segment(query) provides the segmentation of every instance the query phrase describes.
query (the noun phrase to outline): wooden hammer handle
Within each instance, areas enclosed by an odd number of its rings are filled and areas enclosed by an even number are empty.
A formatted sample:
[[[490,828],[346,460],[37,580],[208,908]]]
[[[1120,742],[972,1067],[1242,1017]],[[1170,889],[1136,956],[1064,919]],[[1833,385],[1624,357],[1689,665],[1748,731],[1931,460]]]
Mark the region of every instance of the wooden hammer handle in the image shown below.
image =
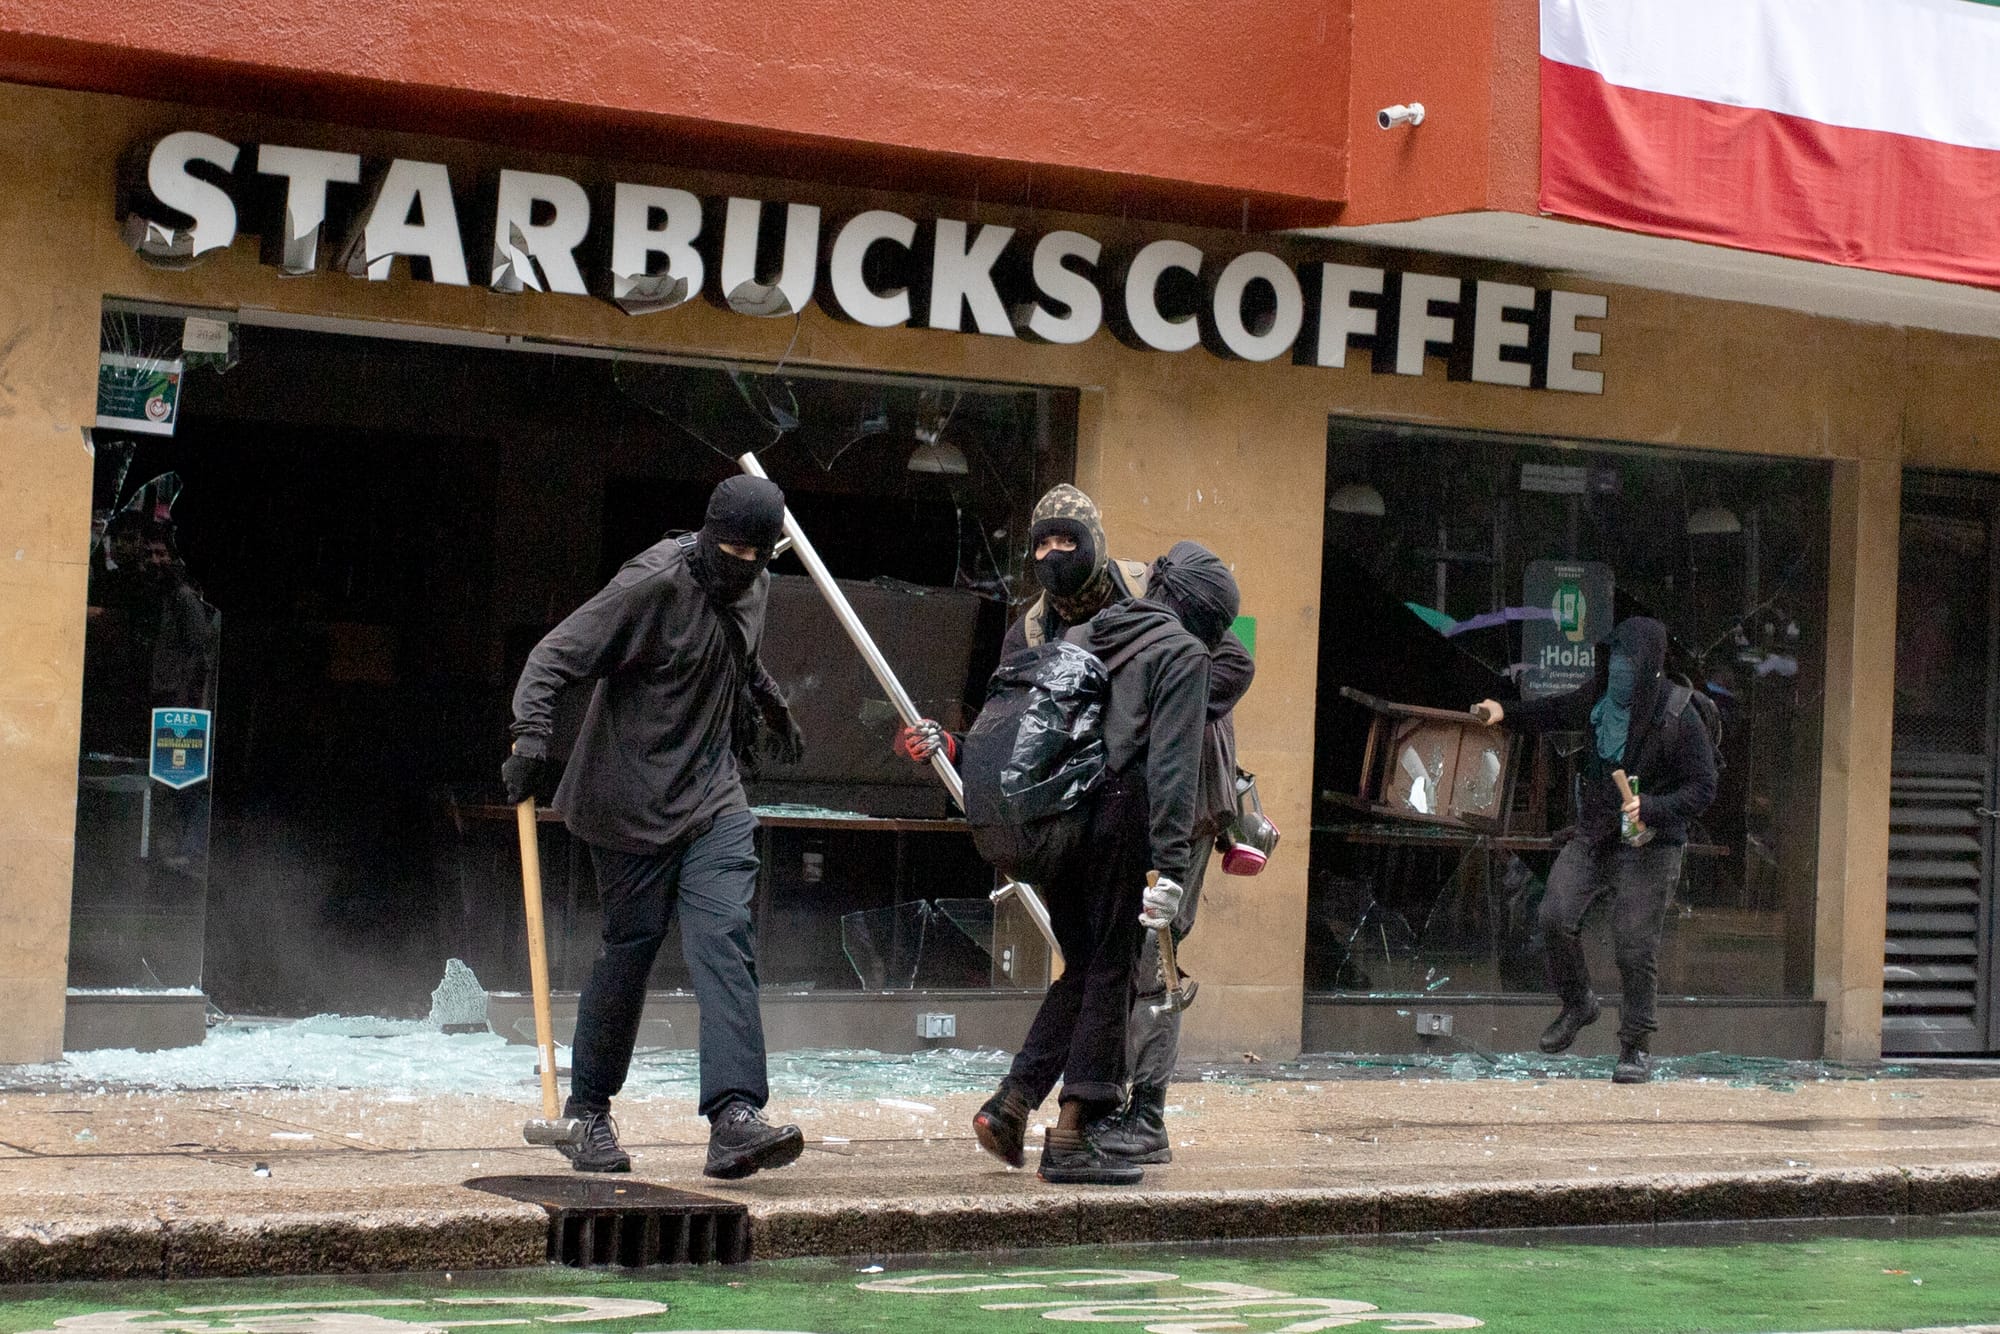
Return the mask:
[[[553,1120],[559,1115],[547,950],[544,919],[537,822],[534,799],[532,795],[517,805],[517,824],[522,865],[525,922],[528,939],[533,1010],[540,1061],[540,1079],[544,1117]]]
[[[1170,921],[1166,926],[1155,928],[1157,939],[1162,980],[1170,993],[1178,993],[1181,987],[1172,933],[1172,925]],[[1158,871],[1149,869],[1146,874],[1148,889],[1157,885],[1159,877]]]

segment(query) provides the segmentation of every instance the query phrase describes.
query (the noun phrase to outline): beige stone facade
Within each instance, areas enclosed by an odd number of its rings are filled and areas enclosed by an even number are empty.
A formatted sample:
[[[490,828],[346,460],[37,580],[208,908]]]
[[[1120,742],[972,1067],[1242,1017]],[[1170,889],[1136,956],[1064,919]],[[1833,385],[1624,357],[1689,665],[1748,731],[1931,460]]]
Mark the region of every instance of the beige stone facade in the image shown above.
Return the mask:
[[[1116,554],[1149,555],[1186,536],[1210,544],[1234,561],[1258,634],[1259,683],[1238,714],[1241,745],[1273,817],[1288,830],[1309,827],[1327,420],[1342,415],[1531,435],[1799,456],[1833,463],[1834,486],[1815,994],[1827,1003],[1827,1054],[1859,1058],[1879,1051],[1899,482],[1902,464],[2000,471],[2000,341],[1854,325],[1776,310],[1567,282],[1606,295],[1600,395],[1533,391],[1449,380],[1435,360],[1421,377],[1374,374],[1356,358],[1344,371],[1137,352],[1104,333],[1076,348],[915,329],[866,329],[808,311],[792,357],[798,363],[1071,387],[1081,391],[1077,482],[1100,502]],[[176,129],[445,162],[468,179],[497,165],[816,203],[831,209],[901,206],[921,216],[964,216],[965,206],[870,194],[843,185],[681,173],[664,166],[570,160],[481,145],[239,116],[169,105],[0,84],[0,615],[0,904],[0,1063],[49,1059],[61,1051],[92,474],[83,428],[92,423],[100,302],[107,297],[523,335],[592,345],[775,361],[792,329],[695,304],[635,319],[597,300],[323,275],[290,279],[259,263],[254,237],[181,273],[152,269],[121,242],[113,209],[117,163],[128,147]],[[1187,1055],[1295,1055],[1300,1043],[1306,868],[1304,836],[1260,879],[1213,884],[1185,961],[1205,987],[1188,1021]],[[1180,234],[1218,254],[1262,245],[1240,236],[984,208],[980,220],[1077,227],[1105,240]],[[1383,255],[1378,262],[1424,268],[1424,255]]]

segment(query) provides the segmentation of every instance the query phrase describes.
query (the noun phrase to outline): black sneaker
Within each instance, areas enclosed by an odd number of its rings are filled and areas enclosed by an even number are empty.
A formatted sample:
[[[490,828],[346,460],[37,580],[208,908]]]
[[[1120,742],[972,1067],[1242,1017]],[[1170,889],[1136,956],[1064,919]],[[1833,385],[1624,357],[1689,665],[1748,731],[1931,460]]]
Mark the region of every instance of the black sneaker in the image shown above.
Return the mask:
[[[1597,1021],[1601,1012],[1599,1003],[1594,994],[1587,993],[1582,1006],[1565,1005],[1554,1021],[1549,1024],[1540,1037],[1538,1046],[1543,1053],[1553,1055],[1567,1050],[1573,1043],[1581,1029]]]
[[[1143,1168],[1130,1160],[1110,1156],[1098,1148],[1087,1135],[1073,1135],[1067,1144],[1059,1138],[1059,1132],[1052,1128],[1046,1134],[1037,1174],[1044,1181],[1056,1184],[1136,1185],[1143,1179]]]
[[[1025,1162],[1023,1141],[1026,1120],[1032,1109],[1013,1084],[1003,1080],[1001,1087],[976,1113],[973,1122],[976,1136],[981,1147],[1013,1168],[1022,1168]]]
[[[1164,1088],[1134,1084],[1129,1102],[1121,1110],[1103,1118],[1086,1129],[1086,1137],[1105,1155],[1140,1164],[1163,1164],[1172,1162],[1173,1158],[1164,1121]]]
[[[1649,1082],[1652,1074],[1650,1055],[1644,1045],[1633,1043],[1621,1043],[1620,1055],[1614,1068],[1612,1082],[1620,1084],[1636,1084]]]
[[[789,1165],[801,1155],[804,1145],[803,1134],[796,1125],[773,1126],[752,1104],[739,1100],[728,1103],[713,1119],[704,1175],[720,1179],[740,1179],[763,1169]]]
[[[564,1115],[582,1122],[581,1143],[560,1145],[558,1150],[570,1160],[576,1171],[599,1173],[622,1173],[631,1171],[631,1159],[618,1143],[616,1127],[608,1111],[595,1111],[566,1105]]]

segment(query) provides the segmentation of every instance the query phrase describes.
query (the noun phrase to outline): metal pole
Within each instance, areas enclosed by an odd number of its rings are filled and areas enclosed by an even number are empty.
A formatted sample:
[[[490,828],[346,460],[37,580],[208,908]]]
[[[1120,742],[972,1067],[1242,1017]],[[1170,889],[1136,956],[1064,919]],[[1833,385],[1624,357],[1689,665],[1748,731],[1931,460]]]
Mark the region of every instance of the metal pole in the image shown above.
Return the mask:
[[[787,507],[783,515],[784,534],[905,726],[914,727],[922,717],[870,635],[835,582],[803,530]],[[996,905],[1010,895],[1016,897],[1049,944],[1059,964],[1063,958],[1045,905],[1029,885],[1010,879],[989,896]],[[956,805],[964,809],[963,783],[958,773],[941,748],[930,756],[930,765]],[[744,473],[769,480],[753,453],[746,452],[736,460]]]

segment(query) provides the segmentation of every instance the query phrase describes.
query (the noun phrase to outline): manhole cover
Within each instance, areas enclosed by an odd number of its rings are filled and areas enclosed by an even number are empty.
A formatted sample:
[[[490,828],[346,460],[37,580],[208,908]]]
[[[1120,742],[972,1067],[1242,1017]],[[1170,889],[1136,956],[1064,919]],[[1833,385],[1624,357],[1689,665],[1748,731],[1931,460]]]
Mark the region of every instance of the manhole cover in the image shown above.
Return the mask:
[[[491,1176],[466,1181],[467,1187],[542,1206],[550,1215],[549,1260],[572,1267],[633,1268],[672,1264],[741,1263],[749,1258],[749,1225],[745,1204],[617,1176],[578,1176]]]

